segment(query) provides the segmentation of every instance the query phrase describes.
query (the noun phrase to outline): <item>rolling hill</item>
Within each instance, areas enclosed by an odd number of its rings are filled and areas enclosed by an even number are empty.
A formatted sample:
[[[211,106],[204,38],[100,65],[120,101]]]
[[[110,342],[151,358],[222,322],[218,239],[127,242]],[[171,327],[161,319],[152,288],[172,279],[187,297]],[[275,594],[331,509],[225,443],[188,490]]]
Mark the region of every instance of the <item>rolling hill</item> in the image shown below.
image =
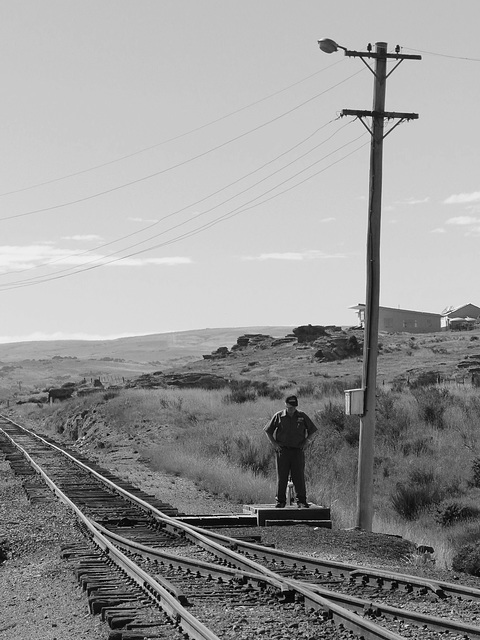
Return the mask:
[[[210,329],[131,337],[107,341],[73,341],[29,342],[0,345],[0,400],[72,382],[78,383],[85,379],[89,384],[99,377],[106,386],[124,384],[146,374],[180,375],[193,373],[212,374],[228,379],[270,382],[280,387],[310,385],[318,386],[323,379],[342,380],[348,385],[359,385],[363,368],[362,347],[363,332],[353,329],[342,331],[337,328],[321,339],[306,343],[282,339],[293,331],[293,326],[257,326]],[[428,334],[382,333],[379,338],[378,374],[377,381],[379,386],[401,379],[410,381],[427,372],[433,372],[438,379],[477,384],[480,379],[480,328],[469,331],[453,331]],[[338,350],[338,344],[350,340],[354,335],[358,348],[347,357],[341,354],[333,358],[325,357]],[[279,339],[254,339],[248,344],[241,344],[245,334],[261,334]]]
[[[70,357],[88,360],[96,360],[104,358],[121,359],[132,362],[143,363],[153,362],[163,364],[173,361],[198,359],[221,346],[230,347],[243,333],[263,333],[276,337],[283,337],[294,328],[289,326],[258,326],[254,327],[214,328],[154,334],[100,341],[78,340],[23,342],[0,344],[0,362],[8,364],[28,360],[38,360],[59,357],[65,358]]]

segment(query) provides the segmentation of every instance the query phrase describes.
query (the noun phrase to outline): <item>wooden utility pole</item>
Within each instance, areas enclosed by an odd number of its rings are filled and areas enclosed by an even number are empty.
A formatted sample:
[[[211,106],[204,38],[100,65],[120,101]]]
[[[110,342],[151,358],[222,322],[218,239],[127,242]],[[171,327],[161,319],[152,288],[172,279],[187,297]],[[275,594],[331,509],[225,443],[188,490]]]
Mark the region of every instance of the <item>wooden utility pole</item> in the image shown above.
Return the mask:
[[[365,390],[364,405],[364,414],[360,419],[360,429],[357,492],[357,513],[356,526],[371,532],[373,516],[373,469],[377,367],[380,283],[380,241],[384,121],[386,86],[386,57],[376,57],[373,108],[372,122],[369,185],[369,201],[367,235],[366,286],[366,301],[364,335],[364,348],[362,386]],[[386,43],[376,43],[376,53],[386,53]]]
[[[405,59],[421,59],[421,56],[400,54],[398,46],[394,54],[387,54],[387,43],[379,42],[375,46],[375,52],[359,52],[345,50],[345,55],[360,57],[374,75],[373,111],[343,110],[341,115],[353,115],[358,117],[371,135],[368,224],[367,231],[366,292],[362,386],[364,390],[364,400],[363,413],[360,419],[356,527],[366,531],[372,531],[373,511],[374,434],[375,428],[376,386],[378,346],[380,275],[380,248],[383,140],[400,122],[418,118],[418,114],[406,113],[385,112],[385,102],[388,58],[399,60],[390,73]],[[384,135],[384,119],[397,119],[397,123]],[[375,58],[375,70],[370,67],[365,58]],[[372,118],[371,129],[362,118],[367,116]]]

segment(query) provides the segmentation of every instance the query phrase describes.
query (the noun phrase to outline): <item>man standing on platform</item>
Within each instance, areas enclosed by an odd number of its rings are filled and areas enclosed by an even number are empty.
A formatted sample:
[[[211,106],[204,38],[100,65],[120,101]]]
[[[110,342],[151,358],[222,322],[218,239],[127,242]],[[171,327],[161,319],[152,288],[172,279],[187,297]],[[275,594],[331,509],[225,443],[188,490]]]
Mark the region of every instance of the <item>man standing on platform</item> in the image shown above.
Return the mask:
[[[276,501],[276,508],[284,508],[286,504],[286,492],[289,475],[291,475],[296,494],[297,507],[302,508],[309,508],[306,497],[305,468],[305,456],[304,449],[312,440],[318,430],[315,424],[304,412],[297,410],[298,400],[294,394],[285,399],[285,409],[274,414],[264,430],[267,437],[274,447],[276,454],[277,486]]]

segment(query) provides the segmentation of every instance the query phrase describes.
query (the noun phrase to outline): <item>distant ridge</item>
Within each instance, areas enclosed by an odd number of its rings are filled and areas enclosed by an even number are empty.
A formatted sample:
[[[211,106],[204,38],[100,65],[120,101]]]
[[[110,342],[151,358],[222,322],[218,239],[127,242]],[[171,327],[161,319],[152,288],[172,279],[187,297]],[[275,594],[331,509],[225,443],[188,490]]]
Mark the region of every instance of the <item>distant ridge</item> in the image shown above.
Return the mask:
[[[165,363],[178,360],[190,360],[201,359],[203,354],[207,354],[221,346],[231,347],[241,335],[249,333],[261,333],[277,337],[283,337],[292,331],[295,326],[258,326],[202,329],[135,336],[108,340],[79,340],[35,341],[0,344],[0,362],[9,363],[30,360],[50,359],[56,356],[64,358],[94,359],[111,358],[142,363],[152,362]]]

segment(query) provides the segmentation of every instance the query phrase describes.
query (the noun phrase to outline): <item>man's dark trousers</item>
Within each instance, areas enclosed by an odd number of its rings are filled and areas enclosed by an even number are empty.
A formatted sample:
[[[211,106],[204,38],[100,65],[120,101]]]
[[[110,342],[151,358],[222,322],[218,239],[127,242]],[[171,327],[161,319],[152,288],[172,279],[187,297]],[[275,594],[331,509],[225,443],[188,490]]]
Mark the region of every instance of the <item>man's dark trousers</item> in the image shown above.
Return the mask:
[[[290,474],[295,488],[297,502],[306,502],[305,465],[305,459],[304,450],[299,448],[286,447],[282,447],[281,450],[276,452],[277,486],[276,501],[282,503],[286,503],[286,492],[289,476]]]

